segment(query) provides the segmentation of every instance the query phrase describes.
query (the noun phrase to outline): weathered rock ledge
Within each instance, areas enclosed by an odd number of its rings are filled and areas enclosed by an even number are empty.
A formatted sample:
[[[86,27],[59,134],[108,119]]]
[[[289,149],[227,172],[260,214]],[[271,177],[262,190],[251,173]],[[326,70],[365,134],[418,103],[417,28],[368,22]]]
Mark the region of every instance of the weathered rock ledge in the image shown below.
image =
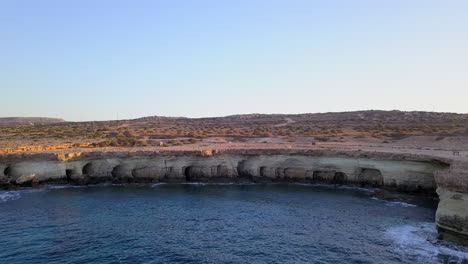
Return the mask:
[[[228,149],[226,150],[180,151],[158,151],[74,152],[58,154],[50,153],[15,153],[0,155],[0,185],[5,188],[51,183],[85,184],[106,182],[123,183],[169,182],[258,182],[262,183],[277,182],[291,182],[349,184],[364,186],[371,186],[410,192],[438,192],[440,201],[436,216],[436,223],[442,238],[468,245],[468,166],[463,163],[441,158],[421,155],[376,152],[323,150],[265,149]]]

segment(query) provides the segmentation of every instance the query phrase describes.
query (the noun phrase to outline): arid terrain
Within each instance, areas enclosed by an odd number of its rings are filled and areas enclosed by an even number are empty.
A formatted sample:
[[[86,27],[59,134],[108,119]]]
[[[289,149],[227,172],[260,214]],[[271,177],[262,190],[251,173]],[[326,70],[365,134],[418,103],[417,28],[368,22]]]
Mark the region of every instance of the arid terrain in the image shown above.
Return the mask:
[[[406,149],[432,151],[456,151],[455,155],[463,155],[468,146],[468,114],[421,112],[384,111],[358,111],[352,112],[287,115],[270,115],[256,114],[209,118],[178,118],[153,116],[130,120],[87,122],[65,122],[59,119],[37,118],[0,118],[0,153],[32,151],[63,150],[80,149],[81,151],[94,150],[98,148],[116,150],[120,148],[175,150],[265,148],[351,148],[355,149],[366,148],[373,148],[397,151]]]
[[[264,115],[256,114],[209,118],[191,118],[147,117],[131,120],[88,122],[68,122],[58,119],[36,118],[16,118],[0,119],[0,182],[5,189],[51,183],[86,184],[107,182],[120,183],[175,182],[233,182],[246,180],[250,182],[293,182],[350,184],[381,187],[400,191],[437,193],[440,200],[436,217],[436,224],[440,233],[445,239],[468,245],[468,176],[468,114],[388,111],[360,111],[354,112],[284,115]]]

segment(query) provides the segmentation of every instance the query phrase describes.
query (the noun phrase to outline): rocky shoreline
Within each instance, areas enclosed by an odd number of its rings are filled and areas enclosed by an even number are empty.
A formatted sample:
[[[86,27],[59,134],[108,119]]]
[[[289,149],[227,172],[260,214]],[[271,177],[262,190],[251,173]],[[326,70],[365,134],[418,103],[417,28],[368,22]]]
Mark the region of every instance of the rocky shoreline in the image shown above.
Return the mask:
[[[436,224],[442,238],[448,240],[468,245],[468,180],[465,173],[465,165],[459,162],[437,157],[411,154],[355,151],[272,149],[229,149],[225,150],[181,151],[170,150],[164,151],[140,151],[45,153],[13,153],[0,155],[0,185],[4,188],[12,188],[54,183],[63,184],[128,183],[187,182],[246,182],[265,183],[286,182],[309,183],[322,183],[377,187],[385,189],[415,193],[437,193],[440,200],[436,215]]]

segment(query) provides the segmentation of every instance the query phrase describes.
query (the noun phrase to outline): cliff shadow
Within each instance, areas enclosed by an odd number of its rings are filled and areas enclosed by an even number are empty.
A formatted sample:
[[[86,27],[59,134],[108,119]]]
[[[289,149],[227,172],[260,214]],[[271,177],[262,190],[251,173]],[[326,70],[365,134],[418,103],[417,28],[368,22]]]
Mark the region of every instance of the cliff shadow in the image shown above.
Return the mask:
[[[191,174],[193,169],[192,168],[194,167],[190,166],[186,166],[188,167],[183,168],[183,174],[185,178],[185,181],[189,182],[194,180],[192,175]]]
[[[11,166],[8,166],[4,169],[3,174],[6,178],[7,177],[11,177]]]
[[[345,173],[333,170],[321,170],[319,171],[314,171],[312,177],[312,181],[315,183],[319,183],[338,184],[345,184],[348,182],[348,178],[346,174]]]
[[[384,185],[384,179],[383,175],[380,170],[371,168],[358,168],[356,173],[357,177],[357,182],[362,186],[380,187]]]
[[[119,171],[120,171],[122,166],[120,165],[118,165],[114,167],[111,172],[111,176],[114,180],[115,179],[119,178]]]
[[[71,178],[74,174],[75,176],[75,171],[72,169],[66,169],[66,174],[65,172],[66,177],[66,181],[69,182],[71,182]]]
[[[211,167],[210,167],[188,166],[183,169],[184,176],[186,181],[189,182],[208,182],[214,180],[212,176],[217,176],[212,174],[212,172]],[[213,170],[214,174],[216,174],[216,171],[214,171]]]
[[[88,175],[92,173],[91,172],[92,164],[91,163],[89,163],[85,164],[82,168],[82,175],[85,176],[90,176]]]
[[[118,165],[114,167],[113,167],[111,173],[110,171],[111,180],[112,182],[117,183],[130,183],[135,182],[135,179],[136,169],[132,169],[131,172],[122,165]],[[144,181],[144,178],[140,180]]]

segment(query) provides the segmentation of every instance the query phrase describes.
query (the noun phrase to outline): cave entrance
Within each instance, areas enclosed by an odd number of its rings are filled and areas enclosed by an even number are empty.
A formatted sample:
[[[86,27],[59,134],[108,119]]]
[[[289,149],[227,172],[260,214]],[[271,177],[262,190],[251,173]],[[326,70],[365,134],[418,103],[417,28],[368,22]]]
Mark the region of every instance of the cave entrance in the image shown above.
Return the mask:
[[[368,185],[376,187],[381,186],[383,186],[384,180],[383,176],[380,170],[376,169],[368,168],[361,168],[358,174],[358,182],[362,185]]]
[[[119,174],[119,172],[121,169],[121,165],[117,165],[119,166],[115,166],[112,171],[111,174],[112,178],[118,178]]]
[[[336,172],[333,178],[333,179],[332,183],[337,184],[345,184],[347,180],[347,177],[345,173],[341,172]]]
[[[192,166],[187,166],[189,167],[185,167],[184,170],[184,175],[187,182],[193,180],[191,176],[192,168]]]
[[[329,170],[331,171],[314,171],[313,174],[313,182],[323,183],[334,184],[345,184],[347,181],[347,176],[346,174],[342,172],[338,172],[334,170]]]
[[[91,171],[91,163],[86,164],[84,167],[83,165],[82,171],[82,175],[88,175]]]
[[[322,183],[330,183],[334,181],[335,176],[336,172],[333,170],[329,171],[314,171],[313,174],[313,182]]]
[[[74,173],[74,170],[70,169],[66,169],[66,178],[68,182],[70,181],[71,177]]]
[[[6,177],[10,177],[11,175],[11,168],[12,167],[8,166],[4,169],[4,172],[3,172]]]

